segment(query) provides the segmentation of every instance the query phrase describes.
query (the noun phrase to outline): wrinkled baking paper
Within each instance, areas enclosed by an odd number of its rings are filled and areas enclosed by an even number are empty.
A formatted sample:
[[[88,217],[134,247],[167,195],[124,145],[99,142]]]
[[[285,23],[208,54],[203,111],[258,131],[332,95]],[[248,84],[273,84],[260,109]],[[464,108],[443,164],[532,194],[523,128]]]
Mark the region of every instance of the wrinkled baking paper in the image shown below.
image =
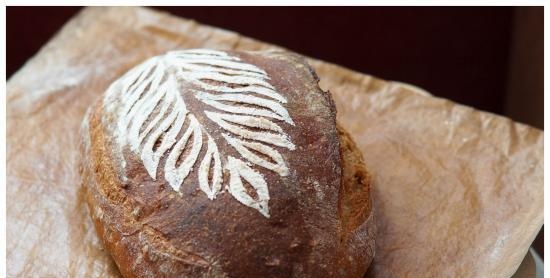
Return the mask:
[[[321,61],[311,60],[321,79],[321,88],[332,91],[338,110],[338,119],[351,133],[364,155],[366,163],[374,178],[374,194],[378,233],[375,259],[367,277],[508,277],[514,273],[543,222],[543,135],[541,131],[492,114],[483,112],[432,96],[410,86],[382,80]],[[143,8],[87,8],[74,18],[19,71],[7,82],[7,277],[117,277],[119,273],[95,234],[80,189],[77,161],[78,157],[79,127],[85,110],[119,75],[146,58],[172,49],[207,48],[253,50],[277,48],[230,32]]]

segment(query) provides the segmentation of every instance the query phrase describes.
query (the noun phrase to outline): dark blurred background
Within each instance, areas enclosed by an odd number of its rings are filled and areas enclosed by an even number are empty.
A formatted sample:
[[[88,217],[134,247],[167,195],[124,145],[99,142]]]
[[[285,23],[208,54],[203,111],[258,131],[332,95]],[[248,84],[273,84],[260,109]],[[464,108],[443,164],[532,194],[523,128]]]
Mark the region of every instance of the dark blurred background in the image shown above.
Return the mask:
[[[334,63],[382,78],[409,83],[425,89],[436,96],[447,98],[469,106],[507,116],[513,119],[543,129],[543,7],[207,7],[157,7],[156,9],[240,33],[246,36],[282,46],[305,55]],[[8,78],[44,45],[59,29],[66,22],[82,8],[76,7],[7,7],[7,72]],[[534,245],[539,254],[544,257],[543,236],[540,232]]]

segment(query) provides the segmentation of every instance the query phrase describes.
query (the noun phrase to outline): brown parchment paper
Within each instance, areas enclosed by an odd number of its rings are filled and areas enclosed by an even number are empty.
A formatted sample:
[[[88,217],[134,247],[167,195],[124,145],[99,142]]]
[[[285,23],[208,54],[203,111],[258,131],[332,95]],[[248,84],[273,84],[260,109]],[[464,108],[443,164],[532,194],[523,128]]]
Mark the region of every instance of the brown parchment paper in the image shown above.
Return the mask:
[[[362,151],[374,179],[374,194],[378,233],[375,258],[368,277],[509,277],[514,273],[543,222],[543,133],[539,130],[490,114],[434,97],[411,86],[385,81],[320,61],[311,60],[321,79],[321,87],[332,92],[338,109],[338,120],[349,130]],[[7,277],[118,277],[116,267],[104,250],[95,234],[81,196],[77,169],[79,128],[85,109],[121,74],[147,57],[175,49],[202,47],[210,48],[256,50],[275,47],[233,33],[142,8],[87,8],[71,21],[33,58],[7,82]]]

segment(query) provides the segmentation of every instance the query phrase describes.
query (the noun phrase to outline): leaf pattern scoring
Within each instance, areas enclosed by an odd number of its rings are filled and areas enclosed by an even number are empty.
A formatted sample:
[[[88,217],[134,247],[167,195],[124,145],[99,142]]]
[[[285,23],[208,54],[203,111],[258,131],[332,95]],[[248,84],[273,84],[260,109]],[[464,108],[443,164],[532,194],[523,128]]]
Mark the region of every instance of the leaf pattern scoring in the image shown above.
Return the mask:
[[[264,176],[255,167],[261,167],[283,176],[289,175],[289,171],[284,159],[277,149],[282,148],[294,150],[295,146],[279,124],[281,122],[295,126],[284,104],[288,102],[269,82],[270,78],[265,71],[223,51],[200,49],[168,52],[164,55],[151,58],[128,72],[109,88],[104,101],[105,107],[113,109],[117,118],[116,137],[120,146],[127,146],[140,157],[146,170],[152,179],[156,180],[160,161],[166,157],[163,172],[166,182],[178,193],[184,181],[192,171],[197,170],[199,188],[212,200],[222,193],[223,171],[227,171],[229,178],[226,190],[239,202],[260,212],[264,217],[269,217],[269,190]],[[222,129],[222,139],[241,156],[237,157],[220,153],[217,143],[197,117],[186,105],[181,93],[192,94],[194,98],[204,104],[204,115]],[[180,90],[181,81],[193,84],[193,89]],[[247,189],[243,182],[247,182],[253,188]],[[113,107],[117,99],[121,105]]]

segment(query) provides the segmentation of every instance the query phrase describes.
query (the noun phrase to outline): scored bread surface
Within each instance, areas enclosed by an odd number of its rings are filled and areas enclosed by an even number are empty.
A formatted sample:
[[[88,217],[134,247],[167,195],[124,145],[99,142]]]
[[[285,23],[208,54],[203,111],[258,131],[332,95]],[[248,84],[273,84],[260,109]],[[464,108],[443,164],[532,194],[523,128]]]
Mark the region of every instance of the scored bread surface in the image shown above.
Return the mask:
[[[231,52],[197,49],[171,52],[150,59],[132,69],[109,87],[103,99],[90,108],[83,125],[84,150],[83,179],[94,224],[122,273],[126,277],[186,276],[207,277],[310,277],[326,273],[334,277],[361,277],[369,265],[374,252],[374,231],[370,192],[370,181],[359,153],[351,143],[346,143],[349,136],[336,128],[335,109],[329,94],[318,88],[316,75],[300,56],[279,52]]]

